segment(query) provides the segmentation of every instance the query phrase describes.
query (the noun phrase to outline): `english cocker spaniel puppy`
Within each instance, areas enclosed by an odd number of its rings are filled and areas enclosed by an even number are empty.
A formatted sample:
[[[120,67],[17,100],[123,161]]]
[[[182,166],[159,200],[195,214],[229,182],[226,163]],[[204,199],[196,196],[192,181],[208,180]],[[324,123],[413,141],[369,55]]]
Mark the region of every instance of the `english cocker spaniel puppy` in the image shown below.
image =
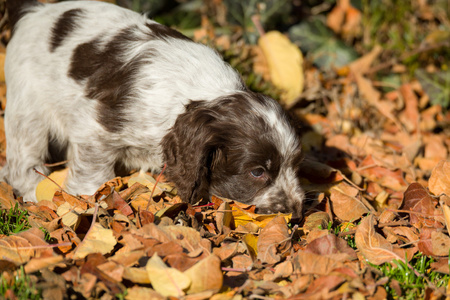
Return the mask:
[[[7,105],[5,115],[5,127],[7,142],[7,162],[0,174],[25,201],[35,201],[35,187],[42,177],[34,172],[33,167],[45,173],[50,172],[43,164],[50,159],[55,148],[69,159],[69,174],[65,184],[66,190],[74,194],[93,194],[101,184],[115,176],[115,167],[119,164],[128,169],[142,169],[157,172],[167,163],[166,177],[175,183],[182,199],[192,203],[209,199],[212,194],[256,205],[258,213],[291,212],[297,217],[301,216],[304,194],[296,174],[302,157],[300,141],[285,112],[275,100],[248,90],[237,73],[214,51],[206,46],[194,42],[180,33],[134,12],[107,3],[87,1],[66,1],[55,4],[42,4],[34,0],[7,0],[7,6],[10,20],[13,27],[6,58]]]

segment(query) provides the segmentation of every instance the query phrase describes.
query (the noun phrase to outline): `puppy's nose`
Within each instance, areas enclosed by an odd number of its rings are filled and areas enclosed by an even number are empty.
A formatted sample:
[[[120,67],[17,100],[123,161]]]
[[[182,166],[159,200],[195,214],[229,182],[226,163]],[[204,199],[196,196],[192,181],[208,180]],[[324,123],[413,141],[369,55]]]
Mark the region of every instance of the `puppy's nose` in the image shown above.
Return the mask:
[[[286,206],[285,206],[281,204],[274,204],[270,206],[260,207],[256,207],[255,212],[258,214],[275,214],[280,212],[281,213],[286,213],[287,209]]]

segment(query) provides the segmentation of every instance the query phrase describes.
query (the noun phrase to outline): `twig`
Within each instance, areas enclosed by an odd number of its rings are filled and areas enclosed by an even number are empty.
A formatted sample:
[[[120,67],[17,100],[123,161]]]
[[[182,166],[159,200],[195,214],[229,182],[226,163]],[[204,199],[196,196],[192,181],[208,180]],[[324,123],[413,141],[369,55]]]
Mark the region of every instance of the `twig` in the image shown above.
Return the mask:
[[[149,210],[150,202],[151,202],[150,200],[153,199],[153,195],[158,183],[159,183],[160,179],[166,168],[167,164],[165,163],[162,170],[158,176],[156,180],[155,184],[152,190],[149,201],[148,201],[146,209],[147,212]]]
[[[96,219],[97,217],[99,204],[97,203],[95,203],[94,209],[92,222],[90,227],[85,236],[85,237],[88,236],[88,235],[92,229],[95,223],[96,223]],[[84,239],[83,240],[84,242]]]
[[[46,178],[56,185],[61,191],[64,191],[64,189],[55,181],[48,176],[42,173],[35,168],[32,169],[38,174]]]
[[[251,19],[255,26],[258,32],[261,37],[265,35],[265,32],[261,24],[260,20],[260,16],[258,15],[253,15],[251,18]]]
[[[71,196],[71,194],[66,191],[56,182],[53,179],[46,175],[34,168],[32,169],[38,174],[46,178],[56,185],[60,190],[60,191],[65,193]],[[78,196],[72,195],[73,197],[74,197],[80,201],[89,204],[93,204],[90,202],[85,200]]]
[[[222,267],[221,270],[226,272],[230,271],[235,272],[247,272],[251,271],[252,268],[251,267],[243,268],[234,268]]]
[[[64,242],[62,243],[55,244],[41,245],[32,246],[20,247],[19,247],[14,248],[18,250],[39,249],[54,248],[58,247],[67,246],[69,246],[73,244],[70,242]]]
[[[69,160],[64,160],[66,161],[55,162],[57,163],[46,164],[48,163],[44,164],[44,166],[49,167],[54,167],[63,165],[69,162]]]

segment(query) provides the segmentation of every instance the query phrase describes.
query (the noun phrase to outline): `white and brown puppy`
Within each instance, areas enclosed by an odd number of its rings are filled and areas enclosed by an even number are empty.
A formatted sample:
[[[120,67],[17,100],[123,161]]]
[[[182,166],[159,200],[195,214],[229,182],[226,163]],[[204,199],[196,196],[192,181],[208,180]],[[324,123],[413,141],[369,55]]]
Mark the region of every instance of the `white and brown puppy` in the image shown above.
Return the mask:
[[[75,194],[92,194],[104,182],[115,176],[114,167],[119,163],[128,169],[159,170],[167,162],[166,177],[175,183],[183,200],[194,203],[213,194],[255,205],[260,213],[293,212],[295,216],[300,217],[304,195],[296,175],[302,155],[299,138],[279,104],[271,98],[251,92],[245,87],[239,75],[210,48],[192,41],[180,33],[131,11],[107,3],[86,1],[64,2],[56,4],[42,4],[33,0],[7,0],[7,7],[13,30],[6,57],[7,104],[5,120],[7,143],[7,163],[1,171],[2,177],[27,201],[35,201],[35,187],[42,177],[34,172],[33,168],[49,173],[44,164],[50,157],[49,144],[66,150],[70,171],[65,184],[68,191]]]

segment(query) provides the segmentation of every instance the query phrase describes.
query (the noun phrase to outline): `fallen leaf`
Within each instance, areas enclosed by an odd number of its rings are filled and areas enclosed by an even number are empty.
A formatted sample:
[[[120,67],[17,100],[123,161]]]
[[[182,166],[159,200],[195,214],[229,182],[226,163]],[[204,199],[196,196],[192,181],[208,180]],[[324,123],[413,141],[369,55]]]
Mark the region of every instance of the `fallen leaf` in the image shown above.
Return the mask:
[[[211,291],[217,293],[221,289],[223,282],[223,277],[221,267],[221,262],[220,258],[214,255],[209,255],[208,257],[202,260],[184,272],[184,274],[188,276],[192,282],[187,291],[188,294],[198,293],[206,291]]]
[[[219,233],[223,233],[223,230],[224,226],[230,228],[233,217],[232,211],[229,202],[224,201],[219,207],[216,212],[216,222]]]
[[[76,229],[78,226],[80,222],[80,214],[84,213],[85,211],[84,209],[77,207],[72,207],[68,202],[64,202],[63,204],[58,207],[56,212],[58,216],[60,216],[64,225],[73,228],[71,229]]]
[[[403,174],[401,170],[393,171],[378,164],[371,155],[369,155],[360,163],[359,168],[362,169],[359,173],[371,181],[375,182],[385,187],[387,187],[395,191],[403,191],[406,184],[403,178]]]
[[[328,234],[328,235],[318,238],[313,241],[306,246],[305,251],[310,252],[321,255],[328,256],[337,260],[352,260],[357,258],[354,250],[349,246],[348,247],[347,241],[332,234]],[[344,254],[342,255],[335,255],[337,254]]]
[[[257,244],[258,253],[257,257],[264,263],[276,263],[280,261],[282,257],[286,255],[291,247],[291,240],[290,236],[286,222],[284,218],[280,216],[275,218],[267,224],[266,228],[263,228],[259,236]]]
[[[84,238],[82,242],[75,250],[73,257],[73,259],[79,259],[83,258],[92,253],[98,253],[105,254],[109,253],[113,249],[117,242],[113,235],[112,229],[107,229],[102,226],[98,223],[94,223],[92,227],[88,232]]]
[[[441,232],[436,231],[432,231],[431,233],[431,237],[432,243],[431,241],[432,247],[433,255],[440,256],[449,256],[450,244],[450,237],[447,235]]]
[[[128,181],[128,186],[132,186],[136,183],[138,183],[142,185],[147,187],[150,191],[153,191],[154,186],[155,188],[156,181],[152,176],[148,175],[145,171],[141,170],[140,171],[140,172],[131,176]],[[158,184],[153,193],[153,197],[161,195],[164,191],[161,187],[159,183]]]
[[[5,63],[6,53],[4,46],[3,45],[0,49],[0,82],[5,82],[5,78],[4,67]]]
[[[436,228],[442,228],[445,221],[443,214],[440,209],[436,209],[437,200],[433,199],[423,187],[418,183],[411,183],[408,187],[404,194],[403,205],[403,210],[410,210],[417,213],[411,213],[410,218],[411,224],[417,228],[427,227]]]
[[[39,182],[36,188],[36,197],[37,201],[48,200],[52,200],[54,195],[56,191],[60,190],[60,187],[63,187],[64,182],[68,174],[69,168],[64,168],[66,169],[59,170],[52,173],[46,178]]]
[[[303,63],[303,56],[299,48],[295,45],[283,34],[277,31],[270,31],[260,37],[258,43],[264,54],[269,67],[271,80],[276,87],[280,88],[283,92],[280,98],[285,105],[291,105],[298,96],[302,93],[304,84]]]
[[[0,239],[0,255],[1,259],[15,263],[17,266],[28,262],[31,258],[48,257],[54,256],[51,248],[47,247],[49,245],[44,240],[44,233],[37,228],[31,228],[31,229],[12,235],[4,237]]]
[[[336,260],[331,257],[324,256],[310,252],[300,251],[295,254],[293,261],[294,267],[299,266],[301,270],[297,270],[303,274],[327,275],[333,270],[340,267],[344,266],[343,262]]]
[[[242,204],[238,202],[235,202],[231,205],[233,217],[235,223],[234,225],[235,227],[242,226],[246,225],[247,223],[251,222],[257,225],[261,228],[263,228],[276,217],[281,216],[285,218],[286,222],[290,222],[293,213],[288,213],[284,214],[280,213],[276,214],[257,214],[246,209],[245,210],[245,206],[248,207],[248,205]],[[251,207],[254,208],[254,206]]]
[[[166,297],[181,297],[185,295],[184,290],[188,289],[192,282],[188,276],[176,269],[168,267],[157,254],[154,254],[146,264],[146,269],[152,286],[157,292]]]
[[[149,300],[147,299],[156,300],[164,300],[168,298],[166,297],[165,297],[159,293],[152,289],[146,287],[134,286],[128,289],[127,288],[127,293],[125,297],[125,299],[130,300]]]
[[[388,262],[392,261],[394,259],[404,260],[404,254],[403,257],[396,254],[394,250],[394,246],[378,233],[376,232],[374,227],[375,219],[373,215],[369,215],[363,219],[357,228],[355,236],[355,242],[357,247],[368,261],[374,264],[379,265]]]
[[[348,221],[352,221],[360,218],[364,214],[368,213],[369,211],[365,205],[356,197],[359,192],[357,189],[344,182],[342,182],[337,185],[331,188],[331,193],[330,198],[332,205],[333,211],[341,220]]]
[[[315,229],[327,229],[328,225],[331,220],[329,214],[325,212],[316,212],[306,217],[304,224],[304,229],[307,233]]]
[[[448,196],[450,196],[450,161],[441,160],[434,168],[428,181],[428,187],[431,193],[437,196],[444,192]]]
[[[31,258],[31,260],[25,265],[24,270],[27,274],[30,274],[35,272],[40,271],[43,269],[51,267],[63,261],[64,257],[60,255],[54,255],[56,256],[51,256],[36,258]]]
[[[128,280],[134,283],[141,284],[150,284],[150,281],[147,270],[145,268],[127,267],[124,271],[123,278]]]
[[[0,182],[0,208],[5,209],[9,209],[13,207],[14,207],[17,202],[14,197],[14,195],[13,188],[5,182]]]

